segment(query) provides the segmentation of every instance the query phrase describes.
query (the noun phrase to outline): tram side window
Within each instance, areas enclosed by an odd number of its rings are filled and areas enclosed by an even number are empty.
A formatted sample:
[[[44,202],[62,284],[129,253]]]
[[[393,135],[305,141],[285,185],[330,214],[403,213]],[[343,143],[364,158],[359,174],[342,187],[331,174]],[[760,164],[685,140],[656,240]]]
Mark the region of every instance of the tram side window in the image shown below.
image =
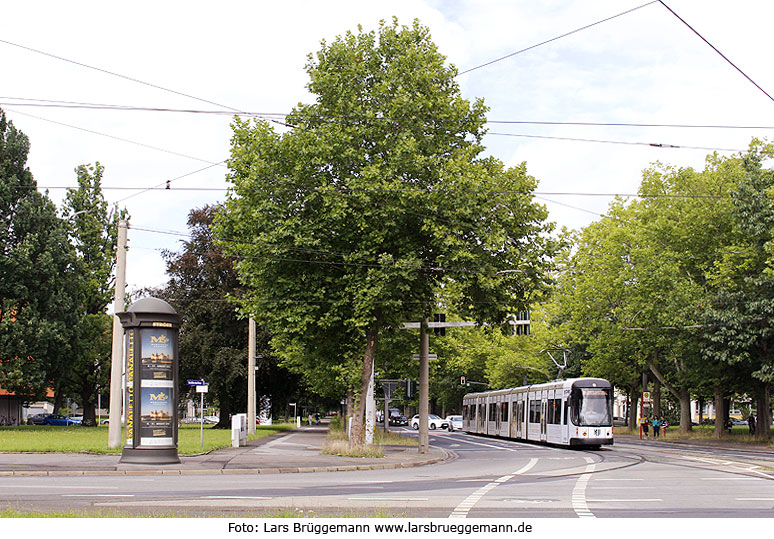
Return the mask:
[[[501,405],[501,421],[506,422],[508,421],[508,402],[503,402]]]
[[[549,399],[548,402],[548,420],[547,420],[549,424],[561,424],[561,399]]]
[[[497,404],[495,403],[490,403],[489,406],[489,421],[496,421],[497,419]]]
[[[540,401],[536,400],[529,400],[529,423],[540,423]]]

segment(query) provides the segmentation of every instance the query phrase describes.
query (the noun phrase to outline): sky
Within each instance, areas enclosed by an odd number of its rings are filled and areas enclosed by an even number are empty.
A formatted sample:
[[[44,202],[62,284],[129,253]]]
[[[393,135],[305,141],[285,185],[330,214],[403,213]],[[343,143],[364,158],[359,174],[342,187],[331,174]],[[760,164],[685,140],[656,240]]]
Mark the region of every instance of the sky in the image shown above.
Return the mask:
[[[416,18],[428,28],[441,53],[459,69],[458,83],[465,99],[483,98],[490,109],[485,151],[510,167],[526,161],[528,172],[540,181],[535,195],[558,226],[580,230],[604,214],[613,194],[636,195],[643,170],[657,162],[679,167],[703,168],[707,154],[732,155],[747,148],[752,137],[771,138],[774,131],[774,100],[774,79],[767,37],[774,6],[769,0],[665,0],[665,4],[641,0],[381,1],[173,1],[155,2],[54,1],[16,2],[0,0],[0,107],[31,142],[28,164],[39,186],[60,206],[67,187],[76,187],[75,167],[99,161],[105,168],[103,186],[106,199],[128,209],[131,216],[126,276],[129,292],[166,283],[162,249],[180,250],[190,209],[224,201],[233,111],[283,115],[300,102],[311,102],[305,68],[308,55],[346,31],[374,30],[382,18],[408,24]],[[71,103],[82,103],[219,112],[215,114],[79,108]],[[738,71],[687,26],[686,22],[735,65]],[[652,127],[610,124],[682,125],[692,127]]]

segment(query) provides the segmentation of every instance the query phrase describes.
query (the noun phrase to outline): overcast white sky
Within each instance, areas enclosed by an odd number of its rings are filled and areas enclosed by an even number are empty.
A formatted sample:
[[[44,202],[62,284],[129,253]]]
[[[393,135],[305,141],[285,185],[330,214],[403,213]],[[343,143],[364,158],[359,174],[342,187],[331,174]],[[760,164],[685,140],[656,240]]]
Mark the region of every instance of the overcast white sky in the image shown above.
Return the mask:
[[[416,17],[429,28],[442,53],[462,71],[642,5],[646,0],[571,0],[334,2],[307,1],[261,2],[252,1],[16,2],[0,0],[1,25],[0,34],[0,107],[31,140],[30,167],[41,189],[49,188],[53,200],[60,202],[66,186],[75,186],[75,166],[100,161],[106,168],[104,183],[106,198],[130,209],[131,217],[127,278],[130,290],[166,282],[160,248],[178,249],[180,237],[141,229],[185,232],[188,210],[224,200],[226,168],[219,165],[180,179],[176,178],[228,158],[231,116],[19,106],[31,99],[186,109],[224,110],[197,100],[157,89],[15,46],[24,46],[244,111],[284,114],[300,101],[309,102],[304,67],[307,55],[318,50],[321,41],[358,28],[375,29],[380,19],[395,17],[407,25]],[[490,121],[629,123],[746,126],[774,126],[774,104],[658,2],[635,11],[458,77],[465,97],[483,97],[490,108]],[[606,210],[610,196],[588,196],[595,193],[636,193],[643,168],[657,160],[677,166],[701,167],[709,150],[659,149],[643,145],[585,142],[503,135],[525,135],[744,150],[753,136],[770,137],[773,129],[738,129],[569,126],[493,123],[485,140],[489,152],[511,166],[526,160],[529,172],[539,180],[540,200],[548,206],[552,220],[571,229],[586,226]],[[764,89],[774,95],[769,33],[774,10],[771,0],[667,0],[667,4]],[[140,193],[116,188],[150,188],[174,179],[172,189]]]

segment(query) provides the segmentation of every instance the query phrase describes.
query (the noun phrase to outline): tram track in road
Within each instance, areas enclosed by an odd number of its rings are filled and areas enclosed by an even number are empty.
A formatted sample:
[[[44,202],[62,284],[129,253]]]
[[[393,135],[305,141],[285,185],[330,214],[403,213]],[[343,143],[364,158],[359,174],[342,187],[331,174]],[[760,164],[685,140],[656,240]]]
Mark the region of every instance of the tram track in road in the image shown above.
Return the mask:
[[[743,450],[736,450],[729,448],[708,448],[692,446],[676,443],[668,446],[659,443],[659,447],[649,445],[630,443],[624,443],[617,446],[617,452],[641,457],[646,462],[696,470],[705,470],[710,469],[724,473],[774,481],[774,454],[763,452],[754,452]],[[749,459],[754,456],[769,461],[767,466],[754,465]],[[729,460],[743,458],[747,460]]]

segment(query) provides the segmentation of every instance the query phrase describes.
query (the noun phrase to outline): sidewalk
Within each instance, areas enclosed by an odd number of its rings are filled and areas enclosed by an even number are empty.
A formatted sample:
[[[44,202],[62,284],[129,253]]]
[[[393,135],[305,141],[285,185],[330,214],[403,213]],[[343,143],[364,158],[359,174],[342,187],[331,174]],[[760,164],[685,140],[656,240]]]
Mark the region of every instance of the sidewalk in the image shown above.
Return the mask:
[[[385,458],[354,458],[320,454],[328,433],[327,425],[303,427],[292,431],[283,432],[249,442],[247,446],[223,448],[206,454],[180,457],[181,463],[172,465],[140,465],[119,463],[120,455],[104,455],[81,453],[0,453],[0,476],[113,475],[147,474],[160,475],[205,474],[265,474],[342,471],[414,467],[440,462],[452,457],[445,450],[431,446],[428,454],[419,454],[416,446],[383,446]]]

